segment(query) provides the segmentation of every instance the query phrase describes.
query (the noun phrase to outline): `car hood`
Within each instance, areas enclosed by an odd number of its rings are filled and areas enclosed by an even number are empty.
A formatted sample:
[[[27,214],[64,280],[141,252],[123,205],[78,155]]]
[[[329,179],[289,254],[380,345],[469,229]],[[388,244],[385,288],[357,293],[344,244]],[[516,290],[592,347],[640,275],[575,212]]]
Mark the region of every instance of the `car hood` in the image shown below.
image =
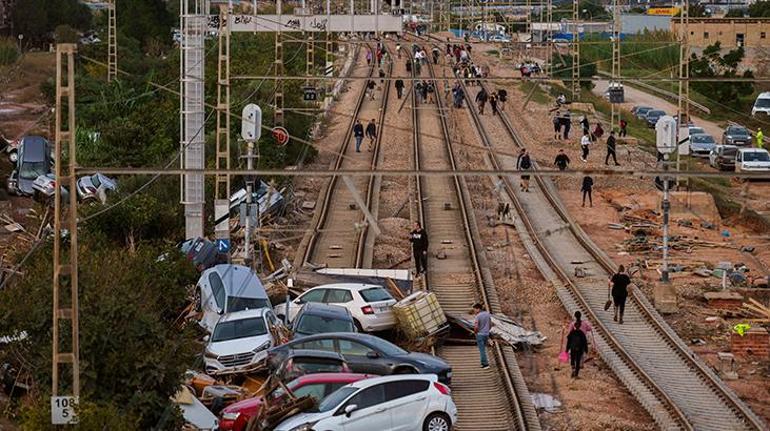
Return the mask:
[[[441,359],[429,354],[422,353],[416,352],[412,352],[407,354],[399,357],[411,362],[415,362],[425,367],[427,367],[433,370],[440,370],[447,369],[451,368],[450,365]]]
[[[272,340],[268,334],[253,337],[241,338],[231,340],[215,342],[210,342],[207,348],[208,351],[219,356],[225,355],[229,355],[248,352],[258,348],[266,342]]]
[[[293,416],[280,424],[275,428],[275,431],[288,431],[303,424],[310,422],[315,422],[322,419],[326,418],[332,415],[334,410],[329,410],[331,411],[320,413],[303,413]]]
[[[691,147],[704,148],[713,148],[717,145],[715,143],[701,142],[691,142]]]

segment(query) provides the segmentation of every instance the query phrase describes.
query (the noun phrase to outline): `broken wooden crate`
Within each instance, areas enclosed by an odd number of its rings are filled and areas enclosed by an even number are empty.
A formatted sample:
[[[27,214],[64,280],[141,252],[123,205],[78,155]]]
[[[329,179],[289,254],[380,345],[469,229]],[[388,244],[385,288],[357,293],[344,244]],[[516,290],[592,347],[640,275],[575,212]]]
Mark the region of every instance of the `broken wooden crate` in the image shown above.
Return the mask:
[[[417,291],[397,303],[392,307],[397,320],[399,328],[408,338],[414,339],[431,335],[436,333],[447,325],[447,320],[435,294],[431,292]]]

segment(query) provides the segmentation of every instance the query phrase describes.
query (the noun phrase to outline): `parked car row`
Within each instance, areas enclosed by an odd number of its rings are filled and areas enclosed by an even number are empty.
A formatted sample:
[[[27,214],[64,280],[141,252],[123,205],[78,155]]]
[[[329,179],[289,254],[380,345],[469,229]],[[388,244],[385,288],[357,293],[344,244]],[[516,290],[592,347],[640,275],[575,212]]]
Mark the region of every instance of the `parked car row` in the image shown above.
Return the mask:
[[[386,288],[375,284],[345,283],[317,286],[306,291],[293,300],[273,306],[261,281],[250,268],[231,264],[217,264],[203,271],[196,286],[196,301],[200,317],[198,323],[208,334],[203,355],[206,373],[213,375],[228,374],[259,369],[283,383],[270,392],[229,405],[220,412],[219,430],[246,430],[250,421],[261,420],[260,412],[267,402],[272,407],[307,395],[315,401],[314,407],[271,425],[276,430],[414,430],[421,429],[450,430],[457,420],[457,410],[451,398],[452,367],[443,360],[430,354],[407,351],[385,339],[365,332],[392,329],[396,323],[392,308],[397,302]],[[193,241],[187,250],[192,249],[198,241]]]
[[[766,149],[752,147],[752,134],[747,128],[732,123],[723,131],[720,143],[711,135],[706,132],[703,128],[690,124],[689,128],[690,148],[692,156],[707,158],[710,166],[716,169],[721,170],[740,172],[770,172],[770,154]],[[639,119],[646,121],[649,127],[654,127],[658,120],[665,112],[646,106],[636,106],[632,108],[632,113]],[[765,99],[770,101],[770,91],[766,95]],[[763,107],[755,106],[755,110]]]

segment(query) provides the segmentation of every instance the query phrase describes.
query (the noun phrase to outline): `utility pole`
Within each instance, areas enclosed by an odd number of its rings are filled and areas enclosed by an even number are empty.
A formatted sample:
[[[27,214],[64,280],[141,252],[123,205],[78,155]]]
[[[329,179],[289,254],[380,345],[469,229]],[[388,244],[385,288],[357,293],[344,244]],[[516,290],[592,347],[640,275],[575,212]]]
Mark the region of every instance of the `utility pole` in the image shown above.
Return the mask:
[[[330,30],[330,26],[327,26],[326,34],[325,55],[325,76],[331,79],[325,80],[325,90],[324,109],[328,108],[331,104],[332,100],[333,82],[334,64],[333,43],[332,34]],[[327,0],[326,3],[327,18],[330,23],[331,21],[331,0]]]
[[[117,50],[116,33],[117,29],[116,20],[116,6],[117,0],[110,0],[108,4],[108,49],[107,62],[108,66],[107,81],[110,82],[117,78]]]
[[[54,156],[56,184],[54,198],[53,265],[52,376],[52,424],[65,424],[72,423],[72,417],[65,416],[66,421],[62,421],[61,414],[57,419],[57,409],[61,409],[63,400],[59,397],[60,391],[71,393],[74,403],[78,401],[80,385],[79,374],[79,315],[78,292],[78,242],[77,219],[76,166],[76,137],[74,68],[77,46],[73,44],[58,44],[56,51],[55,152]],[[71,380],[65,381],[60,378],[60,367],[67,365],[71,368]],[[65,184],[70,191],[68,204],[63,201],[62,188]],[[70,337],[65,336],[67,330],[61,331],[60,325],[65,326],[67,320],[70,325]],[[68,239],[69,249],[66,253],[62,253],[63,240]],[[62,155],[63,151],[67,152],[65,172],[65,161]]]
[[[254,155],[255,143],[261,138],[262,115],[261,108],[254,104],[248,104],[243,108],[242,117],[242,130],[241,135],[247,144],[247,170],[253,170],[253,160],[260,155]],[[245,217],[245,221],[244,244],[244,259],[247,265],[253,268],[251,237],[252,226],[251,225],[251,217],[253,210],[253,192],[254,184],[256,179],[251,175],[246,177],[246,194]],[[256,220],[257,228],[260,228],[259,202],[256,203]],[[240,214],[244,214],[243,207]]]
[[[217,170],[230,170],[230,42],[230,15],[232,11],[232,5],[230,1],[219,5],[219,18],[217,77],[216,166]],[[229,243],[230,235],[229,222],[231,179],[229,174],[216,174],[215,181],[215,199],[214,204],[215,220],[224,220],[215,225],[215,236],[217,240],[223,240]]]
[[[577,101],[580,96],[580,38],[579,19],[580,21],[579,12],[579,0],[573,0],[573,12],[572,35],[572,101]]]
[[[552,72],[553,74],[553,44],[552,29],[551,29],[553,17],[553,5],[552,0],[547,0],[546,19],[547,27],[546,31],[547,43],[546,51],[547,49],[546,64],[546,70],[545,72],[549,79],[553,79]]]
[[[612,66],[611,74],[610,89],[612,88],[612,84],[618,85],[620,84],[621,70],[621,46],[620,42],[621,28],[620,0],[613,0],[613,23],[612,58]],[[614,130],[614,128],[619,122],[620,110],[616,103],[610,100],[611,110],[611,116],[610,131]]]
[[[273,127],[284,126],[284,81],[280,78],[275,81],[275,91],[274,98],[275,104],[273,120]],[[275,74],[280,77],[284,75],[284,54],[281,27],[278,25],[278,30],[275,34]],[[276,5],[276,12],[278,17],[278,21],[281,22],[282,8],[282,0],[277,0]]]
[[[688,127],[689,121],[689,59],[690,55],[689,46],[689,33],[688,29],[689,21],[689,0],[684,0],[682,9],[680,13],[679,30],[680,54],[679,77],[678,99],[677,116],[679,124],[678,130]],[[677,150],[676,159],[676,169],[679,173],[681,158]],[[677,187],[680,187],[680,180],[677,175]],[[682,137],[678,135],[678,141],[682,141]]]

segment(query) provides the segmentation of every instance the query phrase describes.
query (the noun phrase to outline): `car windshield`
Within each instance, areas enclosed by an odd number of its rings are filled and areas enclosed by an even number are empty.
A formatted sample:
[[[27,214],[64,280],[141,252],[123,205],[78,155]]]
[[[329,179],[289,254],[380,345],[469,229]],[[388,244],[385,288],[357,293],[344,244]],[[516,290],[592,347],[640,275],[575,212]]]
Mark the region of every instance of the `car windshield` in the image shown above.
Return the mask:
[[[765,162],[770,161],[770,154],[763,152],[745,152],[743,158],[744,162]]]
[[[770,98],[760,98],[758,99],[757,99],[754,106],[760,108],[766,108],[770,107]]]
[[[726,157],[734,158],[737,152],[737,148],[725,148],[722,153],[723,156],[728,156]]]
[[[339,319],[330,317],[311,315],[307,314],[302,316],[295,331],[302,334],[311,334],[337,332],[354,332],[354,327],[352,321]]]
[[[749,134],[747,130],[743,128],[733,128],[729,130],[729,135],[739,137],[747,137]]]
[[[691,138],[693,143],[713,144],[716,141],[709,135],[692,135]]]
[[[101,182],[98,176],[99,175],[94,175],[91,177],[91,181],[93,185],[97,188],[98,188],[101,186]]]
[[[389,292],[385,289],[381,287],[374,288],[366,289],[360,291],[360,294],[364,300],[368,303],[381,301],[385,301],[393,299]]]
[[[48,173],[46,162],[43,161],[39,162],[31,162],[23,163],[20,169],[20,173],[19,174],[21,178],[35,180],[39,175],[44,175]]]
[[[264,335],[268,332],[264,321],[262,317],[222,322],[216,325],[211,338],[212,342],[226,341],[230,340]]]
[[[644,114],[652,110],[652,108],[648,107],[641,107],[636,110],[636,112],[639,114]]]
[[[227,312],[234,312],[252,309],[268,308],[269,306],[267,299],[261,298],[253,298],[233,297],[228,298]]]
[[[652,110],[647,113],[648,118],[649,117],[657,117],[665,115],[665,113],[664,111],[656,110]]]
[[[369,336],[366,341],[370,344],[376,349],[388,356],[400,355],[404,355],[409,353],[409,352],[381,338],[373,336]]]
[[[325,412],[331,410],[335,408],[342,402],[355,392],[357,391],[357,388],[347,386],[341,388],[334,392],[330,394],[321,401],[318,407],[318,412]]]

